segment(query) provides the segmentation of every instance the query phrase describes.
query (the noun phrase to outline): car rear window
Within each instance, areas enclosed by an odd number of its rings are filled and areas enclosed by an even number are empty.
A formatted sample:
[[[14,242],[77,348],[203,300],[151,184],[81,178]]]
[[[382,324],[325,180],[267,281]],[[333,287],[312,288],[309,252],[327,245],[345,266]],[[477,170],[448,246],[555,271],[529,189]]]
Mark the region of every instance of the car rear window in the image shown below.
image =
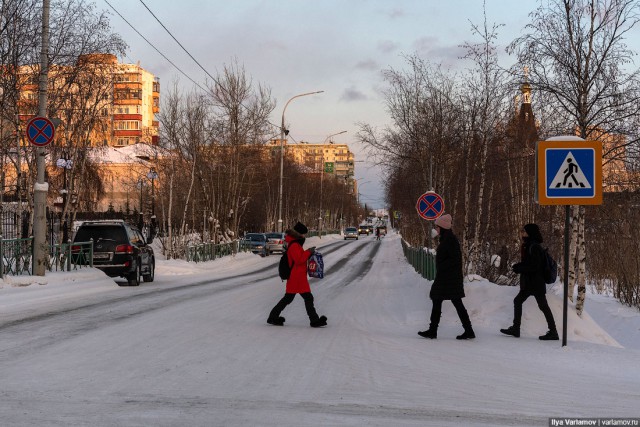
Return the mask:
[[[245,236],[247,240],[254,241],[263,241],[265,240],[265,236],[260,234],[248,234]]]
[[[123,227],[114,225],[93,225],[89,226],[81,226],[76,233],[74,240],[76,242],[85,242],[92,239],[96,241],[100,239],[104,240],[107,239],[113,240],[117,242],[126,242],[127,238],[125,230]]]
[[[279,233],[269,233],[265,236],[268,238],[284,239],[283,234]]]
[[[349,232],[354,232],[358,230],[355,228],[346,228],[346,231]]]

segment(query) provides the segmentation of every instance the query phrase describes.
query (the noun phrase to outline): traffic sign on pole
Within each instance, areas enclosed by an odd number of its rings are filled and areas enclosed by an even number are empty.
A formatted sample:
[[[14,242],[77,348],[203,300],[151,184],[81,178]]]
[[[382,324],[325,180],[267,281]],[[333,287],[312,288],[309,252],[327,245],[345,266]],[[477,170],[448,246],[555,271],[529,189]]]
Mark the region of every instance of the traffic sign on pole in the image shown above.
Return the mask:
[[[430,191],[421,195],[416,204],[416,209],[420,217],[426,220],[434,220],[440,216],[444,213],[445,206],[443,198],[438,194],[434,192]]]
[[[574,140],[562,141],[542,141],[538,143],[537,153],[538,163],[537,167],[538,177],[538,202],[542,205],[602,205],[602,143],[597,141],[578,141]]]
[[[26,130],[26,134],[28,141],[32,144],[40,147],[48,145],[53,141],[55,134],[55,126],[48,118],[42,117],[34,117],[27,123]]]

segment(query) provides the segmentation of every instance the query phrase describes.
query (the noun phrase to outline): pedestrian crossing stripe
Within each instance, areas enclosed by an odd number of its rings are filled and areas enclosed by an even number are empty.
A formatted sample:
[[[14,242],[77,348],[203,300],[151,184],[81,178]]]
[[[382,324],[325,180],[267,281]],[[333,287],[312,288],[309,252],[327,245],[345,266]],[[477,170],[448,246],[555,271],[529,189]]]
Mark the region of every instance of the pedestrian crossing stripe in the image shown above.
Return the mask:
[[[543,205],[590,205],[602,203],[602,144],[597,141],[555,141],[542,141],[538,143],[537,154],[537,202]]]

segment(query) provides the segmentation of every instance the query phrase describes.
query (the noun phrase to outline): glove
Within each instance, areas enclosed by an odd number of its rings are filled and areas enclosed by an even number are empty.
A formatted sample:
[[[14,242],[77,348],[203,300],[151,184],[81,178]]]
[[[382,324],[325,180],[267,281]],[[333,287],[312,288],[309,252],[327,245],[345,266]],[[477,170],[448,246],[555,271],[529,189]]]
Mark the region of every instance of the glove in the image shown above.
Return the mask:
[[[310,252],[310,256],[314,255],[315,251],[316,251],[316,247],[312,247],[307,250]]]
[[[522,272],[521,265],[520,263],[517,263],[512,266],[512,271],[517,274],[520,274]]]

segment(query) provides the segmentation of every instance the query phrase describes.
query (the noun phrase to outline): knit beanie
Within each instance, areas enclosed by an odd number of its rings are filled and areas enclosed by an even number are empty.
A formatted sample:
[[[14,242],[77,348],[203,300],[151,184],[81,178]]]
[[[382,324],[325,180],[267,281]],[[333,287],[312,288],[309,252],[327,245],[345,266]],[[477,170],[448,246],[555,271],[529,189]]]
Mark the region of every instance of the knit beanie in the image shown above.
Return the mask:
[[[297,222],[293,228],[295,231],[302,235],[304,235],[308,233],[308,229],[305,225],[300,222]]]
[[[451,229],[452,225],[452,218],[450,214],[446,214],[439,216],[435,221],[435,225],[436,225],[444,229]]]
[[[534,223],[529,223],[524,226],[524,229],[527,233],[530,238],[538,242],[542,243],[543,239],[538,225]]]

